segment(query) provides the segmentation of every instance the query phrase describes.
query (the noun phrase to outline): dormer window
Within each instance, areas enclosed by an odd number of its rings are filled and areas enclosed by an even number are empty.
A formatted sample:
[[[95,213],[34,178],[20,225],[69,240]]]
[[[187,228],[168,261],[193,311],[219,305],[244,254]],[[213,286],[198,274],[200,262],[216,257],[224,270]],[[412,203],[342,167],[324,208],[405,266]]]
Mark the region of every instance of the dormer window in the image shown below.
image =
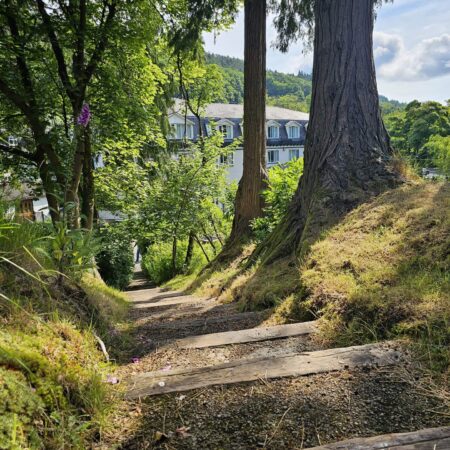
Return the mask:
[[[280,126],[277,122],[273,121],[269,121],[267,125],[267,138],[270,139],[278,139],[279,137],[279,132]]]
[[[289,139],[299,139],[300,137],[300,125],[294,122],[288,122],[290,123],[286,124],[287,134]]]
[[[194,134],[193,125],[189,123],[177,123],[172,125],[173,130],[173,134],[172,135],[174,139],[192,139],[194,138]]]
[[[233,122],[226,120],[222,120],[224,121],[220,121],[217,125],[217,130],[219,130],[222,134],[225,140],[229,140],[233,139]]]
[[[229,154],[224,154],[220,155],[219,160],[219,164],[231,167],[234,165],[234,154],[232,153],[227,153]]]
[[[8,146],[11,147],[17,147],[18,143],[18,139],[17,138],[13,136],[9,136],[8,139]]]

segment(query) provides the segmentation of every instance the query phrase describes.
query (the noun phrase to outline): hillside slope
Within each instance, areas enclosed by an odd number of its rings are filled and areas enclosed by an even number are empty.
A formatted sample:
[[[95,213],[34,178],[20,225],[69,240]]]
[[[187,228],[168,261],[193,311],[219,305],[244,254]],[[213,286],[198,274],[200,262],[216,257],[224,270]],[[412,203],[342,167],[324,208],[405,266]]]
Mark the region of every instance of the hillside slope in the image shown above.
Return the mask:
[[[332,344],[343,346],[399,337],[410,339],[427,364],[438,373],[449,374],[450,346],[450,183],[422,182],[407,184],[387,192],[349,213],[340,224],[322,233],[322,238],[313,244],[301,260],[295,256],[276,261],[271,266],[247,266],[250,249],[229,267],[213,267],[203,272],[190,289],[209,295],[218,295],[225,301],[239,301],[243,310],[274,309],[270,322],[293,322],[321,318],[322,338]]]

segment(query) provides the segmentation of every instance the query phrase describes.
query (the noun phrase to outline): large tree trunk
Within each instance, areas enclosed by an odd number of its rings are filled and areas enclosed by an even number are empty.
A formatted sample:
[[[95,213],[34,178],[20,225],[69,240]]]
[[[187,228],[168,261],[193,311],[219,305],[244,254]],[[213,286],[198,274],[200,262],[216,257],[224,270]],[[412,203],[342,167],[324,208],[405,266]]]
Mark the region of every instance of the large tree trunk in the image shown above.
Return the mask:
[[[232,231],[228,245],[232,246],[250,234],[250,223],[252,219],[261,216],[264,203],[261,193],[264,187],[267,176],[266,171],[266,143],[265,120],[266,72],[266,0],[245,0],[244,75],[244,125],[243,129],[244,143],[243,175],[239,183],[235,205],[235,213]]]
[[[315,23],[312,103],[305,148],[305,161],[304,172],[287,216],[265,244],[259,248],[258,254],[263,253],[266,264],[293,253],[301,255],[323,230],[335,223],[347,212],[362,202],[395,184],[399,178],[388,168],[392,153],[388,135],[381,119],[375,73],[372,40],[374,16],[374,0],[316,0],[315,5]]]

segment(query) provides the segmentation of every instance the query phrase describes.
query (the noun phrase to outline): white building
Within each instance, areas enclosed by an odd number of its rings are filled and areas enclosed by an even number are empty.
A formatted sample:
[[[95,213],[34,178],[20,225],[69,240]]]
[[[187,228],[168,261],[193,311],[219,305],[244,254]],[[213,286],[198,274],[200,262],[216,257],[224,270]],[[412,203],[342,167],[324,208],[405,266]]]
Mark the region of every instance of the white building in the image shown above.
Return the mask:
[[[266,106],[266,131],[267,139],[266,146],[268,167],[278,164],[282,164],[303,156],[304,145],[309,114],[273,106]],[[201,120],[202,133],[205,137],[211,133],[213,126],[224,134],[224,146],[229,145],[234,139],[242,137],[243,125],[243,104],[223,104],[215,103],[207,106],[202,114],[205,118]],[[196,140],[199,135],[198,121],[190,111],[186,113],[184,101],[176,100],[174,107],[169,112],[169,122],[174,131],[171,140]],[[243,170],[243,147],[238,147],[232,154],[221,158],[221,162],[229,166],[228,179],[237,181],[241,178]]]

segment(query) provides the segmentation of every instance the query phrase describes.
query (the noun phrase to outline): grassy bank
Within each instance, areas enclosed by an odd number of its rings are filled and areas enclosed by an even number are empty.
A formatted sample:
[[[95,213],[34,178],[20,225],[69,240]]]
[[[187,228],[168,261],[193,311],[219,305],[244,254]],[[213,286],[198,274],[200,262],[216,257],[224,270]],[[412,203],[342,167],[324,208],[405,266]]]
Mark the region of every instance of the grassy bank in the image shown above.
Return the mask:
[[[124,320],[127,304],[123,295],[87,273],[82,266],[78,273],[62,274],[55,269],[54,257],[51,252],[56,240],[36,225],[28,223],[16,224],[5,221],[0,226],[0,449],[56,449],[67,448],[82,449],[91,448],[92,442],[100,441],[104,432],[108,429],[109,417],[120,401],[116,387],[109,383],[114,366],[106,359],[98,340],[108,341],[115,332],[116,323]]]

